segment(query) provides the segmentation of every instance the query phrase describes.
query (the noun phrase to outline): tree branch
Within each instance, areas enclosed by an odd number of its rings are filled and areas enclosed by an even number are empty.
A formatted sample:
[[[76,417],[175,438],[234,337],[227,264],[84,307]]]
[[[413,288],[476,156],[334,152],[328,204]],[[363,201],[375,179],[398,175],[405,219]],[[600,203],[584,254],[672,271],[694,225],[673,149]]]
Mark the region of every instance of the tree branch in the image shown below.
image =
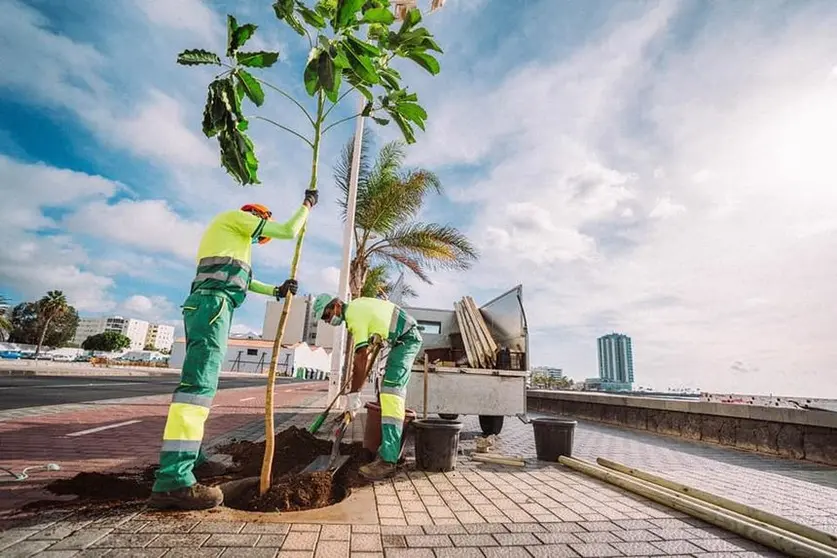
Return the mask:
[[[308,139],[299,133],[292,129],[278,123],[270,119],[264,117],[258,116],[251,116],[251,118],[264,121],[272,124],[277,127],[286,131],[294,135],[299,138],[312,148],[314,147],[312,142]]]
[[[294,103],[305,115],[311,124],[314,125],[315,124],[314,120],[310,114],[301,103],[300,103],[292,96],[286,92],[279,88],[263,80],[256,78],[257,81],[278,93],[282,95]]]
[[[327,118],[330,112],[349,94],[357,88],[353,86],[340,96],[338,98],[325,113],[323,117],[324,119]]]
[[[356,114],[339,120],[331,124],[324,129],[322,133],[325,134],[329,130],[334,127],[349,120],[353,120],[358,117],[362,116],[362,111]]]

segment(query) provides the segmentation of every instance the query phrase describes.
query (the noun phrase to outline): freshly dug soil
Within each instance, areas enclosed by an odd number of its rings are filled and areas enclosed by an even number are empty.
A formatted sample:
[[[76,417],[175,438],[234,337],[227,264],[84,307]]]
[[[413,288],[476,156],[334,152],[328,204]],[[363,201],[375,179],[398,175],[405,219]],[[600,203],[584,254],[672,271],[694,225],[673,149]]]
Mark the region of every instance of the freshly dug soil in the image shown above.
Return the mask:
[[[149,481],[143,473],[136,474],[126,473],[110,473],[82,472],[69,479],[58,479],[45,486],[48,491],[57,495],[76,495],[86,499],[105,500],[120,500],[127,501],[146,498],[150,495],[153,482],[153,476]]]
[[[236,509],[254,511],[296,511],[323,507],[334,504],[346,498],[353,488],[369,484],[358,473],[359,467],[370,461],[373,456],[359,443],[341,445],[341,455],[349,455],[349,461],[333,476],[329,473],[300,473],[304,468],[320,455],[330,455],[333,442],[317,438],[304,429],[291,427],[275,435],[274,441],[273,482],[271,487],[263,497],[258,494],[258,485],[245,492],[235,499],[226,501],[225,505]],[[218,451],[231,455],[242,478],[260,475],[265,443],[233,442]]]
[[[273,484],[264,496],[259,495],[257,485],[234,500],[228,500],[225,505],[237,509],[251,511],[296,511],[324,507],[339,502],[348,496],[353,488],[367,484],[357,470],[374,457],[359,443],[341,445],[341,455],[348,455],[351,459],[333,476],[329,473],[300,473],[315,457],[331,454],[332,441],[317,438],[304,429],[291,427],[275,435],[274,443]],[[150,495],[157,466],[153,465],[141,470],[119,473],[82,472],[69,479],[60,479],[47,484],[46,489],[55,495],[77,495],[79,504],[90,500],[128,502],[145,499]],[[221,477],[206,477],[198,467],[195,472],[201,482],[208,484],[259,476],[261,468],[265,444],[239,441],[220,448],[218,452],[232,456],[235,467]]]

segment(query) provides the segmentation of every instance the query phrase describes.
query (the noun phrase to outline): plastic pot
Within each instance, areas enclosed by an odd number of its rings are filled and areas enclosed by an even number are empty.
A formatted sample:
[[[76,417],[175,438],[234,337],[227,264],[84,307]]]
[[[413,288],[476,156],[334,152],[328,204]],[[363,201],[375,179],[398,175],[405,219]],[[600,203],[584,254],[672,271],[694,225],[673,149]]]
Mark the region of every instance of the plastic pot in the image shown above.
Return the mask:
[[[433,472],[446,472],[455,470],[460,432],[463,426],[461,422],[434,418],[414,420],[416,465],[418,470]]]
[[[533,426],[537,458],[542,461],[557,462],[560,455],[571,457],[574,437],[574,432],[577,422],[572,420],[548,418],[538,418],[530,420]]]
[[[375,455],[380,447],[382,437],[381,426],[381,406],[376,402],[366,402],[365,407],[367,412],[365,425],[363,447]],[[403,446],[403,437],[407,430],[409,423],[415,420],[417,415],[415,411],[410,409],[406,409],[405,414],[405,418],[402,430],[402,448]]]

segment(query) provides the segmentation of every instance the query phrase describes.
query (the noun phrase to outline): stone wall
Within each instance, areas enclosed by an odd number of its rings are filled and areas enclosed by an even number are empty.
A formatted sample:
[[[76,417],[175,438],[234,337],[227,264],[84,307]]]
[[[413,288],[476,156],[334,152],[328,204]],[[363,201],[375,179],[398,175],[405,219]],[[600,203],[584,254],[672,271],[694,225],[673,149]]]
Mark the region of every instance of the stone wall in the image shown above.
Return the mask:
[[[527,396],[528,411],[568,416],[582,420],[588,420],[738,448],[744,450],[837,466],[837,413],[831,412],[677,400],[667,400],[607,394],[529,390]]]

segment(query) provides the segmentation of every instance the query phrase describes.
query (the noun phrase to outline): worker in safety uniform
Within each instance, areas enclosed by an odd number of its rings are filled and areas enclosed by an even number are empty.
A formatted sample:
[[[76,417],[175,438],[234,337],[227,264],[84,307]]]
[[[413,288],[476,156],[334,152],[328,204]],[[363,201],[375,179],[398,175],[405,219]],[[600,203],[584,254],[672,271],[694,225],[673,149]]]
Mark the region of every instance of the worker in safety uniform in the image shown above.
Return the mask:
[[[318,198],[316,190],[307,190],[302,206],[284,223],[274,222],[270,211],[262,205],[252,204],[216,215],[205,231],[198,250],[196,275],[192,283],[190,294],[182,306],[186,340],[186,352],[179,385],[175,390],[167,417],[160,456],[160,463],[149,504],[152,508],[199,509],[212,508],[222,503],[223,495],[220,489],[197,484],[194,468],[203,465],[212,475],[218,464],[207,460],[201,449],[204,427],[217,387],[220,371],[225,353],[234,310],[242,304],[249,291],[282,299],[289,293],[296,294],[298,286],[296,280],[288,279],[280,287],[264,283],[253,278],[250,262],[252,244],[264,245],[272,239],[292,239],[298,235]]]
[[[347,303],[328,294],[319,294],[314,301],[314,317],[335,326],[345,323],[354,340],[353,373],[350,390],[345,401],[345,410],[351,413],[353,418],[363,405],[360,394],[369,370],[369,345],[376,336],[391,345],[380,390],[380,397],[382,432],[381,445],[373,462],[360,468],[359,472],[369,480],[379,480],[394,474],[400,453],[402,430],[405,414],[405,395],[413,364],[421,347],[422,339],[414,318],[392,302],[376,298],[360,297]]]

